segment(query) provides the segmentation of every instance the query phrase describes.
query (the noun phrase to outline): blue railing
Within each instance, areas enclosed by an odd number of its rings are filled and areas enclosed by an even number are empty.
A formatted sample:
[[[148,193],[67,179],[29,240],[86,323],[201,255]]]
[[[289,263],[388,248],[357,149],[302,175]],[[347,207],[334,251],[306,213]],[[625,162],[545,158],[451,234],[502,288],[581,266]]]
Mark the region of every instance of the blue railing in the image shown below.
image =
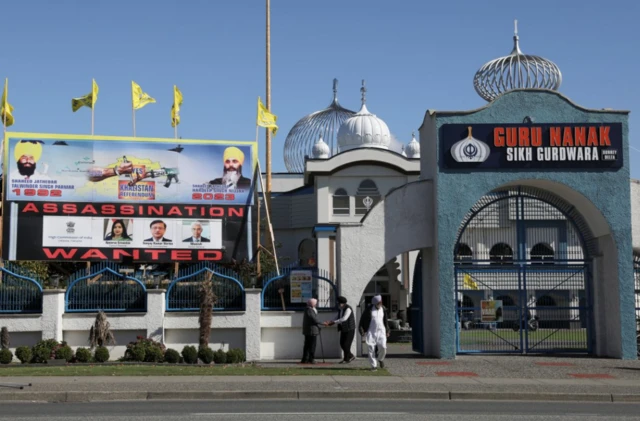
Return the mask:
[[[85,270],[79,271],[70,278],[68,287],[65,296],[65,312],[96,312],[101,310],[107,312],[147,312],[147,293],[144,284],[139,280],[117,272],[116,267],[108,264],[103,264],[96,268],[91,268],[91,273],[87,275]]]
[[[314,298],[318,299],[317,310],[335,310],[337,307],[337,302],[338,290],[334,282],[330,281],[328,272],[315,268],[293,267],[283,268],[280,275],[272,274],[266,277],[262,291],[261,298],[261,309],[264,311],[303,311],[307,306],[306,301],[310,298]],[[291,272],[306,271],[306,273],[311,273],[311,283],[294,279],[292,289]]]
[[[42,313],[42,288],[40,283],[34,279],[21,275],[15,273],[1,266],[0,271],[0,314]]]
[[[215,299],[213,311],[245,311],[245,290],[236,273],[231,270],[206,264],[202,264],[182,272],[179,277],[172,281],[167,290],[166,297],[166,311],[199,311],[200,307],[199,288],[206,279],[211,281]]]

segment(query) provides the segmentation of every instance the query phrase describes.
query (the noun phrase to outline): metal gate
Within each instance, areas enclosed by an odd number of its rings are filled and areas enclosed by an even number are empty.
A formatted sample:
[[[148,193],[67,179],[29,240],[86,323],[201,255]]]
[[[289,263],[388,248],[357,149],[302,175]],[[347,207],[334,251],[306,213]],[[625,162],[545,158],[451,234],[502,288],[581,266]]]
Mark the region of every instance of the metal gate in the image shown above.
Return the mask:
[[[588,244],[591,237],[586,225],[578,213],[559,198],[541,190],[519,187],[486,194],[471,210],[460,229],[454,257],[457,345],[458,353],[590,353],[592,324],[591,269]]]

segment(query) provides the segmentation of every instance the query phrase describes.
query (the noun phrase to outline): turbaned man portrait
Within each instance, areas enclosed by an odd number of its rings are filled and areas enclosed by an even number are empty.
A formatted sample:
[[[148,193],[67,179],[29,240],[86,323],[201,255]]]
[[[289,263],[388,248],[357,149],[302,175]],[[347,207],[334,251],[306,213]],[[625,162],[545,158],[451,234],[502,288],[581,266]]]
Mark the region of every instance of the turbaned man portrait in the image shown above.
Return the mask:
[[[249,189],[251,185],[251,179],[242,176],[242,170],[245,159],[244,153],[238,147],[229,147],[225,149],[223,156],[223,176],[210,181],[209,183],[213,185],[223,185],[227,190],[240,189]]]

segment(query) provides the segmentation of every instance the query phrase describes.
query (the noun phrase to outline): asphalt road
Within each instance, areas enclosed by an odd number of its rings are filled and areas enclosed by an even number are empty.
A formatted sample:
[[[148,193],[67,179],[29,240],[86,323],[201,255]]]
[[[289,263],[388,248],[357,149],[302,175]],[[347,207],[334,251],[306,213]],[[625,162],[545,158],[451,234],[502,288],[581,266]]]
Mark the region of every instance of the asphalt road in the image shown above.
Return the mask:
[[[67,420],[104,421],[155,421],[164,420],[199,421],[208,420],[241,421],[248,420],[281,421],[317,420],[388,421],[399,416],[403,420],[427,420],[431,421],[446,420],[480,421],[513,420],[516,415],[519,421],[551,421],[560,420],[567,421],[613,419],[640,420],[640,404],[606,403],[597,404],[540,402],[484,402],[462,401],[340,401],[336,400],[330,401],[313,400],[307,401],[277,401],[273,400],[259,401],[234,400],[230,401],[165,401],[49,404],[43,403],[3,403],[0,407],[0,420],[39,420],[58,421]]]

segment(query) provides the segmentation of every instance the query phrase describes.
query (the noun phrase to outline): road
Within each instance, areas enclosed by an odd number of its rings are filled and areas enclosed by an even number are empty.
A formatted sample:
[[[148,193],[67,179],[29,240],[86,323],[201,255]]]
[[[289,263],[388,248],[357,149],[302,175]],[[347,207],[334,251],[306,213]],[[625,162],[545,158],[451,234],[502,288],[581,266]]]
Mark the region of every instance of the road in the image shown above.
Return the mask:
[[[156,401],[52,404],[42,403],[4,403],[0,405],[0,420],[22,421],[27,420],[59,421],[66,420],[101,421],[202,421],[206,420],[227,421],[293,421],[308,420],[388,421],[399,416],[404,421],[422,420],[437,421],[484,421],[513,420],[516,415],[519,421],[585,421],[607,419],[640,420],[640,404],[606,403],[594,404],[578,403],[530,402],[422,401],[408,401],[303,400],[277,401],[273,400],[257,401],[234,400],[226,402],[222,401]]]

